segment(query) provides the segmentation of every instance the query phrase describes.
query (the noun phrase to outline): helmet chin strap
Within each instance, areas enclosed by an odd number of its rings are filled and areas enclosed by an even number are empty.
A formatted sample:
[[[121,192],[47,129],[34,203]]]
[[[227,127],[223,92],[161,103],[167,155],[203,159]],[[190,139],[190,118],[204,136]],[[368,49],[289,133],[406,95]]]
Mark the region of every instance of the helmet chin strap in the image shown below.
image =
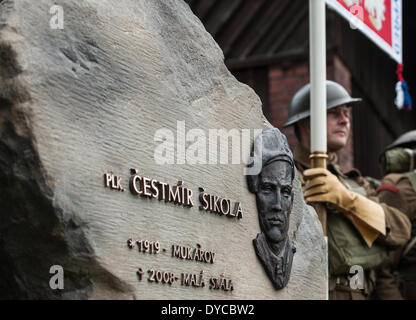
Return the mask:
[[[346,147],[347,143],[346,143],[341,146],[335,148],[331,147],[328,143],[328,153],[335,153],[341,150]]]
[[[335,148],[331,146],[330,146],[329,142],[327,148],[328,148],[328,152],[329,154],[331,153],[333,154],[343,149],[347,144],[347,143],[344,144],[340,146]]]
[[[336,158],[336,151],[334,151],[328,150],[328,162],[333,162]]]

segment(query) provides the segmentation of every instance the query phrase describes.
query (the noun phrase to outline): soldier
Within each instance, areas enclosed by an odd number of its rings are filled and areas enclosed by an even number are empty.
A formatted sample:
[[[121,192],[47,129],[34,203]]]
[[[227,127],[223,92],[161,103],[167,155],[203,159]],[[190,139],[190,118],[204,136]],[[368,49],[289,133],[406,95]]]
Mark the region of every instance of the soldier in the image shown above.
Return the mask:
[[[416,164],[416,129],[404,134],[386,148],[381,158],[384,171],[387,175],[384,178],[381,185],[377,189],[377,195],[380,200],[392,206],[397,208],[408,216],[412,224],[411,240],[405,245],[391,253],[388,261],[379,272],[377,277],[376,298],[381,299],[396,300],[407,299],[412,300],[416,299]]]
[[[310,112],[310,84],[306,85],[297,92],[292,100],[289,111],[289,118],[284,127],[293,125],[299,144],[294,153],[295,162],[302,184],[305,200],[309,203],[321,202],[325,204],[327,215],[328,254],[329,262],[329,299],[367,299],[374,290],[376,273],[375,269],[383,263],[387,257],[386,247],[397,247],[406,243],[410,237],[410,223],[407,217],[398,210],[380,202],[378,198],[368,196],[374,191],[356,168],[344,174],[337,164],[336,152],[345,147],[349,136],[350,128],[350,105],[361,101],[361,99],[352,98],[342,86],[332,81],[327,81],[327,132],[328,162],[327,169],[316,168],[309,169],[310,126],[309,122]],[[357,290],[350,287],[352,265],[364,269],[364,283],[358,283]]]

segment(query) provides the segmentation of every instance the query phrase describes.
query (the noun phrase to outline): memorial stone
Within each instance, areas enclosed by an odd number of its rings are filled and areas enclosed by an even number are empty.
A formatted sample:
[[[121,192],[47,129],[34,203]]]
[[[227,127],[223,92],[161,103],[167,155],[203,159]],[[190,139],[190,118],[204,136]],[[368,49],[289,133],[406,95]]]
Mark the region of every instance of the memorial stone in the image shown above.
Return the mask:
[[[253,141],[262,131],[271,127],[262,114],[260,100],[251,88],[237,81],[226,68],[222,51],[183,0],[63,0],[59,1],[3,0],[0,4],[0,252],[0,298],[43,299],[325,299],[327,283],[326,247],[321,227],[314,210],[304,203],[296,171],[293,183],[293,204],[288,232],[291,246],[295,247],[289,281],[284,287],[276,290],[256,254],[253,242],[260,230],[255,194],[249,191],[246,175]]]

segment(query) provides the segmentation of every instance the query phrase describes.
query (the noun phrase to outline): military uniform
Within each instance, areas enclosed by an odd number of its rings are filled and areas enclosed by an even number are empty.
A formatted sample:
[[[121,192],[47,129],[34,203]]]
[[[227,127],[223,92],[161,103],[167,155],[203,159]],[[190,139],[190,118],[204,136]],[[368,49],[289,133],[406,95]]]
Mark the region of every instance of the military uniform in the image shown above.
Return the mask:
[[[369,199],[380,204],[385,214],[386,234],[379,236],[375,244],[370,249],[365,243],[358,232],[347,218],[330,205],[326,205],[328,221],[328,246],[330,279],[329,280],[329,299],[346,300],[368,299],[374,290],[376,278],[376,270],[386,259],[388,254],[386,248],[396,248],[405,244],[410,239],[410,223],[408,218],[400,211],[384,203],[375,195],[375,191],[363,177],[358,170],[354,169],[344,174],[336,163],[338,159],[334,158],[329,161],[328,170],[340,180],[348,189],[365,196]],[[309,151],[299,145],[295,150],[294,155],[296,165],[302,185],[304,186],[303,172],[310,167]],[[350,288],[350,277],[349,270],[352,265],[359,265],[363,267],[365,273],[364,290],[358,289],[354,290]]]
[[[381,299],[392,299],[396,300],[407,299],[416,299],[416,244],[407,250],[405,245],[391,253],[388,261],[379,272],[377,277],[376,298]],[[377,190],[377,195],[381,201],[400,210],[407,215],[412,224],[411,238],[416,237],[416,171],[407,173],[395,173],[387,175],[383,180],[381,185]],[[407,251],[404,257],[403,254],[405,250]]]
[[[344,174],[336,164],[336,159],[330,159],[326,168],[310,168],[309,151],[299,146],[294,154],[296,164],[302,184],[305,200],[311,203],[324,203],[326,214],[319,215],[328,235],[329,281],[329,299],[368,299],[374,290],[376,275],[375,271],[386,260],[388,255],[387,248],[396,248],[403,245],[409,240],[411,224],[408,218],[398,210],[380,202],[378,197],[369,195],[374,191],[357,169]],[[284,127],[295,125],[295,134],[299,137],[300,132],[297,126],[299,120],[310,118],[310,83],[299,89],[292,99],[289,109],[289,117]],[[359,103],[362,99],[351,97],[345,88],[335,82],[326,80],[326,106],[327,110],[343,106],[349,106]],[[350,271],[352,266],[360,266],[364,271],[364,284],[360,280],[359,287],[363,284],[363,289],[352,290],[350,284]]]

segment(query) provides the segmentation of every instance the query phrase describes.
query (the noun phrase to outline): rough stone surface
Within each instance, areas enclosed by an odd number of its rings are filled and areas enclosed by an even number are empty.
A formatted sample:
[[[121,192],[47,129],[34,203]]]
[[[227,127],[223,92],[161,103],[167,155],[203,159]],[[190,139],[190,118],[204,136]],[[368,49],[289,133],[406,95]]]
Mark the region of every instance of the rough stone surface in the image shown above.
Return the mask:
[[[326,295],[326,270],[325,245],[315,212],[303,202],[297,177],[295,181],[296,193],[290,231],[296,249],[291,278],[287,286],[279,291],[274,290],[254,252],[252,242],[259,230],[254,194],[248,192],[242,164],[184,164],[158,165],[154,159],[156,131],[164,127],[176,133],[177,121],[185,121],[186,129],[252,129],[270,127],[261,113],[260,100],[250,88],[238,82],[225,67],[221,50],[183,1],[165,0],[100,0],[58,1],[64,10],[64,30],[55,30],[50,27],[52,0],[2,0],[0,4],[0,205],[0,298],[106,299],[324,299]],[[182,179],[194,193],[195,207],[189,208],[133,196],[128,190],[129,168],[135,168],[145,176],[173,184]],[[206,277],[224,275],[233,280],[234,290],[229,292],[199,288],[148,282],[146,272],[141,282],[136,275],[137,267],[159,269],[163,271],[198,273],[203,269]],[[244,212],[243,219],[237,220],[198,210],[198,187],[204,187],[207,192],[241,202]],[[195,247],[197,243],[218,253],[214,265],[170,257],[170,245],[175,244]],[[169,252],[156,255],[144,254],[126,246],[129,237],[159,241]],[[51,290],[49,285],[51,265],[61,265],[64,269],[64,290]],[[104,188],[103,175],[106,171],[121,175],[126,193]]]

